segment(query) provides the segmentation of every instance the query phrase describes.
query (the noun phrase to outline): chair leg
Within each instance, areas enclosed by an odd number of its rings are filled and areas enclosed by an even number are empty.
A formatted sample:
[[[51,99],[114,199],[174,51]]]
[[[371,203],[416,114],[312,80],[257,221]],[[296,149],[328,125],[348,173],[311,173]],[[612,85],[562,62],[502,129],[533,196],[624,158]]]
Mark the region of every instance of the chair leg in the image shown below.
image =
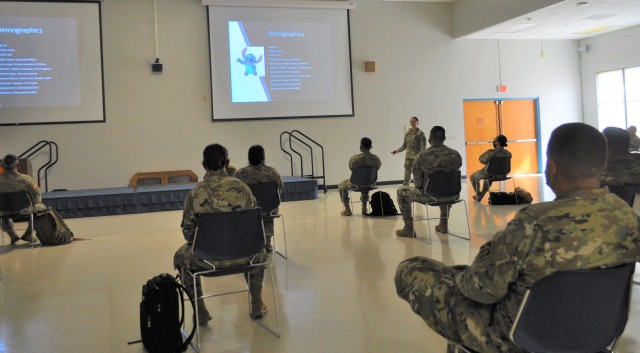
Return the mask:
[[[449,232],[448,234],[453,235],[451,236],[457,237],[461,239],[468,240],[470,241],[471,239],[470,226],[469,224],[468,213],[466,202],[463,198],[463,200],[461,200],[464,206],[465,210],[465,215],[467,224],[468,232],[468,237],[466,237]],[[447,218],[449,218],[450,213],[450,209],[447,214]]]
[[[284,220],[284,216],[280,214],[281,222],[282,220],[283,236],[284,250],[284,254],[278,251],[275,246],[275,234],[274,234],[272,239],[274,248],[274,251],[279,255],[286,260],[288,255],[287,251],[286,236],[286,232]]]
[[[516,187],[515,180],[513,177],[511,177],[512,183],[513,181],[514,193],[516,204],[519,204],[518,200],[518,196],[516,191]]]
[[[4,218],[0,217],[0,235],[2,246],[4,246],[4,228],[3,230],[4,224]]]
[[[427,238],[419,237],[415,226],[416,217],[415,206],[416,202],[412,202],[412,216],[413,214],[412,222],[414,226],[413,225],[413,230],[415,237],[415,239],[422,242],[428,244],[432,244],[430,223],[429,210],[428,206],[425,205],[427,216],[426,221],[427,219],[428,236]]]
[[[32,248],[35,248],[35,244],[34,227],[35,229],[34,221],[34,217],[33,212],[31,215],[30,213],[30,218],[29,225],[30,223],[30,228],[31,244]]]
[[[192,273],[188,274],[192,277],[193,283],[193,292],[195,300],[195,310],[194,317],[195,315],[196,335],[196,344],[194,347],[192,343],[192,345],[194,349],[198,352],[200,351],[200,336],[199,319],[198,310],[199,312],[198,305],[197,284],[197,275],[191,274]]]

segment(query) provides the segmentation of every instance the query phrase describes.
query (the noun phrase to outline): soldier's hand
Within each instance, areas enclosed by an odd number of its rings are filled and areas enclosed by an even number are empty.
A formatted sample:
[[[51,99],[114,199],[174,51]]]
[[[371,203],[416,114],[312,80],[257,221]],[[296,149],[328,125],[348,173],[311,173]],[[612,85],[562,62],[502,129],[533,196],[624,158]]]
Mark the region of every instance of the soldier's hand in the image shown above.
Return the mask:
[[[394,151],[391,152],[392,155],[394,155],[398,153],[395,149]]]

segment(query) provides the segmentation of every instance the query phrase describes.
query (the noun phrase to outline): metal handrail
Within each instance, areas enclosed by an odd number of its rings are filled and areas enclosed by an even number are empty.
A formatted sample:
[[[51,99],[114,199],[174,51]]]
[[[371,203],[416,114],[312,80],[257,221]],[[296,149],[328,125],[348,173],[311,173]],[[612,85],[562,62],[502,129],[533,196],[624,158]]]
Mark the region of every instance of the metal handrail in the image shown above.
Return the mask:
[[[292,154],[285,150],[282,141],[282,136],[286,134],[289,138],[289,147],[291,151],[299,156],[300,160],[300,166],[301,176],[305,178],[303,160],[302,156],[293,146],[291,140],[294,139],[308,148],[310,153],[311,167],[311,173],[310,177],[313,179],[323,179],[324,183],[321,185],[325,192],[327,192],[325,170],[324,149],[322,145],[305,134],[298,130],[293,130],[289,132],[285,131],[280,134],[280,146],[282,151],[288,155],[289,155],[291,164],[291,174],[294,175],[293,158]],[[295,134],[298,134],[311,143],[321,148],[322,164],[322,170],[323,174],[316,176],[315,173],[314,154],[313,147]]]
[[[38,185],[42,185],[41,182],[41,174],[44,169],[45,192],[48,192],[48,176],[47,174],[50,168],[58,162],[58,144],[52,141],[41,140],[32,146],[24,152],[17,157],[20,158],[29,158],[37,153],[44,148],[47,147],[49,148],[49,158],[47,162],[38,169],[37,177]],[[54,150],[51,146],[55,146],[55,159],[54,156]]]

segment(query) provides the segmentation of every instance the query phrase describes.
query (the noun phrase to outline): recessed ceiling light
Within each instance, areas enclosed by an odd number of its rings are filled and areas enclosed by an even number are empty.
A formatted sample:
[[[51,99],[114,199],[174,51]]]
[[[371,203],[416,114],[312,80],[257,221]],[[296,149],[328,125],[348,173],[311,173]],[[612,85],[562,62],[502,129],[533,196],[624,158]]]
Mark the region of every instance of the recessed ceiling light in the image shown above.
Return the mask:
[[[576,6],[581,7],[586,7],[590,4],[589,3],[585,1],[580,1],[582,2],[578,2],[576,5]]]

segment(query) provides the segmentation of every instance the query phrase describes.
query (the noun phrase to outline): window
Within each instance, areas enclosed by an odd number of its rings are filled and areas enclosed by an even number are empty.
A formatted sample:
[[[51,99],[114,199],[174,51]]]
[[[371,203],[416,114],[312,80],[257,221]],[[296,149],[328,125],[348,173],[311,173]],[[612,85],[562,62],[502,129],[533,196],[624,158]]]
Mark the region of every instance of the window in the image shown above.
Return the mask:
[[[628,68],[598,73],[597,78],[598,117],[600,130],[610,126],[625,128],[632,125],[640,126],[640,66]]]

